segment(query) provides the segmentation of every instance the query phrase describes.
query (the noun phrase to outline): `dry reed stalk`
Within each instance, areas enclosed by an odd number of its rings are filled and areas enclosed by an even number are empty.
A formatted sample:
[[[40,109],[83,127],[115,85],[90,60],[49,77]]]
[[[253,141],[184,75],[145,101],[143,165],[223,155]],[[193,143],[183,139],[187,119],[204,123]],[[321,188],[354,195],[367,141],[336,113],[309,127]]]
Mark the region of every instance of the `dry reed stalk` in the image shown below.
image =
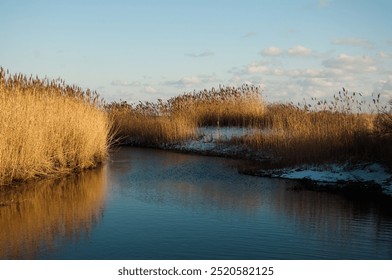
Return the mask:
[[[99,104],[97,95],[89,91],[85,92],[76,87],[70,87],[59,81],[41,80],[37,78],[28,78],[22,75],[6,76],[5,71],[0,68],[0,185],[9,184],[15,181],[24,181],[32,178],[67,173],[77,170],[94,167],[107,157],[111,131],[111,124],[106,112]]]

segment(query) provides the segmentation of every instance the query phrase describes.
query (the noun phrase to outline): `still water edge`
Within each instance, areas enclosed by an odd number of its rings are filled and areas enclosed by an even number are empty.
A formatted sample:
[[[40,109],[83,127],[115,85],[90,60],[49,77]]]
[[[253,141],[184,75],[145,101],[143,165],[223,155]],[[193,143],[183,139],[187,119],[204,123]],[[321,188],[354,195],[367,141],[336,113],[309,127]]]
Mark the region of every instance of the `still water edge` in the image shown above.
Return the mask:
[[[78,175],[56,180],[47,180],[22,186],[0,189],[0,259],[392,259],[392,209],[373,201],[348,199],[340,194],[296,189],[296,182],[248,176],[239,173],[238,169],[249,163],[242,161],[182,154],[158,150],[123,147],[113,153],[105,166]]]

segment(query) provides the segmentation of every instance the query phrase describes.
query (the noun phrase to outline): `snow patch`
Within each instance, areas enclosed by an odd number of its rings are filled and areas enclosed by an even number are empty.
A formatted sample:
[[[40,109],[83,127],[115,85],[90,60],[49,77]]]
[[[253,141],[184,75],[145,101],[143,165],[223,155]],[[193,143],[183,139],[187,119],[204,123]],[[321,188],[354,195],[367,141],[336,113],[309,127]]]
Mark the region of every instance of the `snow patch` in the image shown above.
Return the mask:
[[[261,176],[268,176],[276,178],[293,179],[307,179],[319,183],[331,184],[348,182],[371,183],[376,184],[382,187],[384,193],[392,196],[392,176],[391,172],[381,165],[376,163],[370,163],[366,164],[359,164],[355,165],[349,164],[331,164],[320,166],[302,166],[295,168],[271,170],[261,170],[255,173]],[[260,134],[272,133],[271,131],[254,128],[228,127],[200,127],[197,131],[197,138],[170,146],[170,149],[213,155],[230,156],[239,156],[254,160],[262,160],[270,157],[261,151],[257,152],[238,145],[227,143],[231,140],[236,137],[250,136]]]
[[[253,135],[263,133],[267,133],[267,131],[255,128],[229,127],[199,127],[197,130],[197,136],[193,139],[172,145],[168,148],[182,151],[193,152],[212,155],[231,156],[236,157],[241,155],[241,157],[256,160],[266,159],[265,153],[251,151],[249,148],[237,144],[227,143],[237,137],[241,137],[249,135]]]
[[[376,163],[371,164],[351,165],[340,165],[334,164],[322,166],[320,167],[310,166],[293,169],[284,169],[280,175],[275,175],[272,177],[277,177],[289,179],[308,179],[317,182],[324,183],[355,182],[372,183],[380,185],[383,189],[384,193],[392,195],[392,175],[386,168],[381,165]]]

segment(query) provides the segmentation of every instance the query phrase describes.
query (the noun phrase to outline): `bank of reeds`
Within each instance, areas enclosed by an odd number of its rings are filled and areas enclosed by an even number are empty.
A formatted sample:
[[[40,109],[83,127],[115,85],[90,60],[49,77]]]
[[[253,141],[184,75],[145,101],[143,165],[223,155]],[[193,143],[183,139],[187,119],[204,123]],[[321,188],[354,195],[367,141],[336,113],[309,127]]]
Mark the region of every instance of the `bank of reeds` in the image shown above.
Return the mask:
[[[157,109],[157,104],[151,103],[140,103],[136,106],[134,106],[123,102],[121,103],[113,103],[107,107],[110,116],[113,121],[114,132],[116,130],[116,138],[119,143],[126,143],[136,145],[157,147],[169,143],[180,142],[190,138],[194,137],[196,133],[195,128],[187,119],[181,116],[176,116],[164,113],[159,109]]]
[[[180,142],[196,136],[196,128],[202,126],[248,126],[255,125],[261,121],[265,110],[265,107],[258,88],[251,86],[243,86],[238,88],[222,87],[216,90],[214,89],[180,95],[172,98],[166,101],[160,100],[156,103],[146,102],[141,102],[136,105],[123,102],[117,102],[110,104],[107,108],[114,122],[115,131],[118,131],[118,138],[134,144],[159,146],[170,143]]]
[[[104,160],[107,156],[110,139],[111,124],[107,114],[101,105],[97,94],[89,91],[84,91],[77,87],[65,85],[62,80],[52,80],[27,77],[21,74],[10,75],[1,67],[0,72],[0,185],[9,184],[16,181],[23,181],[33,178],[62,174],[93,167]]]
[[[180,115],[186,118],[198,127],[203,126],[257,126],[263,118],[265,111],[265,105],[259,88],[255,86],[244,85],[238,88],[232,87],[219,87],[219,89],[204,90],[199,92],[195,92],[181,95],[168,100],[167,104],[169,111],[172,115]]]
[[[344,89],[328,101],[324,100],[320,101],[313,98],[311,102],[297,105],[291,104],[268,104],[263,126],[268,132],[261,132],[255,135],[242,137],[239,142],[255,149],[267,151],[277,160],[290,165],[300,163],[320,163],[334,161],[381,160],[390,164],[390,158],[386,152],[390,148],[379,132],[380,128],[378,121],[380,109],[379,95],[374,97],[369,103],[359,94],[349,92]]]
[[[113,103],[108,107],[121,137],[128,139],[133,143],[142,145],[149,144],[161,146],[168,143],[180,142],[195,136],[197,128],[203,126],[237,126],[257,128],[259,133],[248,135],[232,140],[230,144],[243,145],[250,149],[264,152],[280,162],[288,164],[307,163],[320,163],[328,161],[382,160],[390,164],[392,146],[390,140],[392,123],[391,112],[381,108],[378,95],[367,103],[360,93],[351,93],[344,89],[329,100],[319,100],[312,98],[311,102],[305,102],[301,104],[265,103],[261,96],[259,88],[251,86],[244,86],[237,88],[222,88],[184,94],[165,101],[159,100],[155,103],[140,103],[136,106],[125,103]]]

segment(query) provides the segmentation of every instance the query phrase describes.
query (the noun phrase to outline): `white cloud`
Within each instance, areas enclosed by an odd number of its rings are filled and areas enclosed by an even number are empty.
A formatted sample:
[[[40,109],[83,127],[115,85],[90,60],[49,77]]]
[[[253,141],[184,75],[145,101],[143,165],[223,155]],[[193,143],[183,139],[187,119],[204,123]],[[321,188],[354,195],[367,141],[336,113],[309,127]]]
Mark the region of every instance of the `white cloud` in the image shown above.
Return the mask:
[[[302,66],[295,64],[297,68],[291,68],[289,64],[276,64],[275,61],[268,61],[254,62],[240,68],[236,68],[230,72],[232,75],[230,82],[240,84],[245,81],[263,81],[263,91],[269,99],[287,101],[288,97],[295,102],[299,101],[304,97],[308,98],[312,97],[325,98],[329,98],[344,87],[350,90],[364,93],[374,91],[373,79],[378,75],[389,75],[379,65],[380,61],[376,57],[364,56],[356,56],[344,54],[333,56],[329,54],[327,59],[323,60],[319,59],[319,65],[311,67]],[[378,88],[383,89],[383,92],[389,92],[392,85],[389,80],[378,83]],[[313,52],[312,57],[316,57]]]
[[[381,50],[378,54],[379,57],[383,59],[386,59],[391,58],[391,55],[382,51]]]
[[[270,47],[265,49],[260,52],[261,55],[270,56],[277,56],[282,54],[282,50],[280,48],[276,47]]]
[[[378,70],[376,62],[372,57],[368,56],[351,56],[343,53],[337,57],[328,59],[323,62],[323,65],[328,68],[338,69],[345,70],[356,73],[365,72],[374,72]]]
[[[146,93],[150,93],[148,94],[154,93],[158,92],[157,91],[155,88],[149,85],[145,85],[143,91]]]
[[[123,87],[134,86],[139,86],[142,84],[139,81],[127,82],[119,80],[113,80],[111,83],[112,86],[119,86]]]
[[[368,40],[359,38],[333,38],[335,39],[331,39],[331,43],[335,45],[342,45],[359,47],[372,48],[373,48],[373,44]]]
[[[178,87],[190,87],[201,84],[202,83],[202,79],[197,76],[192,76],[188,77],[184,77],[178,80],[172,81],[166,81],[165,84],[168,85],[172,85]]]
[[[180,81],[184,84],[192,85],[196,84],[200,84],[201,83],[201,79],[199,77],[195,76],[190,76],[192,77],[183,77]]]
[[[206,50],[200,53],[189,53],[185,54],[185,56],[197,58],[211,56],[215,55],[213,54],[215,53],[209,50]]]
[[[258,73],[265,74],[269,72],[269,67],[266,66],[261,64],[253,63],[247,66],[247,73],[251,74]]]
[[[385,79],[379,81],[375,86],[375,91],[381,93],[381,97],[386,101],[392,100],[392,75],[388,75]]]
[[[288,50],[288,54],[292,56],[310,56],[312,54],[312,50],[301,45],[298,45],[291,48]]]
[[[284,71],[284,74],[288,76],[293,78],[304,77],[321,77],[326,73],[322,70],[324,69],[315,69],[309,68],[307,69],[300,69],[288,70]]]

